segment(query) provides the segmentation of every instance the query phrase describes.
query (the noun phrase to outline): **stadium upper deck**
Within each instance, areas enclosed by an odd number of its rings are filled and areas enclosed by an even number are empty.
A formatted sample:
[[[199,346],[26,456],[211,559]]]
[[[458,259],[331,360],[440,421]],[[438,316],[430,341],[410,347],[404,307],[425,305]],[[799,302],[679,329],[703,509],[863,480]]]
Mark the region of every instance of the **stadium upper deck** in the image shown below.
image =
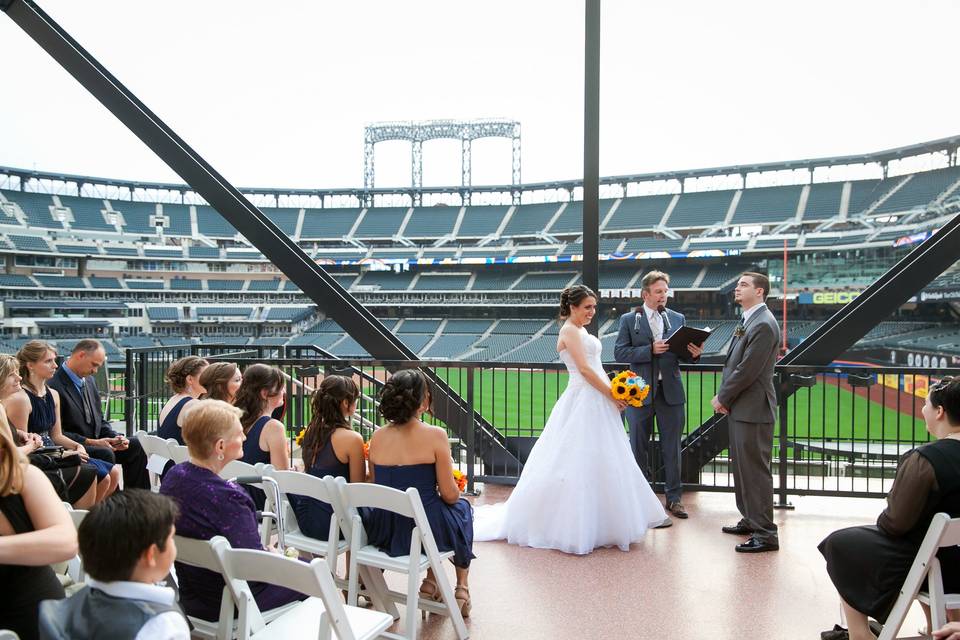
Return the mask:
[[[2,335],[14,339],[27,335],[63,336],[68,319],[90,321],[130,346],[145,334],[175,340],[188,336],[217,335],[276,340],[321,335],[309,328],[318,319],[311,303],[211,206],[190,203],[186,188],[6,169],[0,171],[0,234]],[[622,195],[601,200],[601,288],[634,295],[641,273],[656,266],[670,271],[674,290],[691,293],[702,307],[722,310],[719,297],[743,269],[760,266],[778,279],[784,243],[795,261],[791,289],[856,288],[868,284],[911,244],[923,239],[960,207],[960,168],[954,166],[881,178],[640,196],[628,195],[630,184],[657,180],[683,188],[688,180],[717,175],[747,175],[800,168],[809,170],[856,162],[886,164],[905,156],[947,151],[953,165],[959,138],[864,156],[603,179],[608,190]],[[432,331],[405,332],[416,352],[429,357],[538,359],[552,354],[549,333],[466,336],[448,331],[446,320],[452,305],[473,314],[490,307],[546,310],[554,305],[557,291],[579,279],[581,201],[526,203],[537,194],[576,193],[577,182],[522,186],[524,205],[361,206],[369,195],[359,190],[312,191],[249,190],[267,216],[365,304],[382,314],[439,317]],[[344,332],[319,340],[342,355],[362,355]],[[945,274],[923,293],[933,299],[957,288],[957,273]],[[836,258],[839,251],[859,257],[854,261]],[[711,346],[722,351],[721,330]],[[353,200],[353,207],[321,207]],[[402,190],[391,192],[394,200],[410,196]],[[157,195],[155,202],[140,199],[141,193]],[[371,195],[383,202],[388,194],[381,190]]]

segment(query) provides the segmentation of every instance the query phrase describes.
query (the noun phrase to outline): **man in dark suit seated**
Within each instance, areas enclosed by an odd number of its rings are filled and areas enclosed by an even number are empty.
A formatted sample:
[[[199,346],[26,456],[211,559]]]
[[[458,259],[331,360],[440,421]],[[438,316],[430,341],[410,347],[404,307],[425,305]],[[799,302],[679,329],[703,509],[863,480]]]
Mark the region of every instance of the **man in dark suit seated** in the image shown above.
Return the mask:
[[[149,477],[146,468],[147,459],[142,447],[136,438],[129,439],[113,430],[109,422],[104,419],[100,395],[93,376],[106,361],[106,352],[98,340],[86,339],[77,343],[71,354],[50,380],[49,385],[60,393],[60,416],[62,432],[68,437],[84,446],[90,456],[122,465],[125,488],[149,488]]]

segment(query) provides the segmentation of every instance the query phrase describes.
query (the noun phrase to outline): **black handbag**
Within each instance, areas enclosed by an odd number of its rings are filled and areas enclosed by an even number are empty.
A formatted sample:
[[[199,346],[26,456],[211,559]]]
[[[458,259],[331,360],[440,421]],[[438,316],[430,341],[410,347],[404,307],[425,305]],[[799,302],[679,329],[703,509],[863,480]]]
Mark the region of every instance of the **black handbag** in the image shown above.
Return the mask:
[[[28,454],[28,458],[31,464],[42,470],[47,471],[79,466],[81,463],[81,456],[77,454],[65,456],[62,451],[59,453],[39,453],[35,452]]]

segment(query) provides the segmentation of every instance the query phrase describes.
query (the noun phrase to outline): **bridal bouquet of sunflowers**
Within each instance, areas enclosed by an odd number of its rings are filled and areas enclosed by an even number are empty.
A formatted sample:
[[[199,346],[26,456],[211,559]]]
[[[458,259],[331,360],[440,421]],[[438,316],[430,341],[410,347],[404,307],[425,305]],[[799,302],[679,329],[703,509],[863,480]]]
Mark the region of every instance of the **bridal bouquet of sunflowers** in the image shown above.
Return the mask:
[[[612,397],[616,400],[624,401],[631,406],[640,407],[649,393],[650,388],[643,378],[631,371],[623,371],[616,375],[611,381],[611,391]]]

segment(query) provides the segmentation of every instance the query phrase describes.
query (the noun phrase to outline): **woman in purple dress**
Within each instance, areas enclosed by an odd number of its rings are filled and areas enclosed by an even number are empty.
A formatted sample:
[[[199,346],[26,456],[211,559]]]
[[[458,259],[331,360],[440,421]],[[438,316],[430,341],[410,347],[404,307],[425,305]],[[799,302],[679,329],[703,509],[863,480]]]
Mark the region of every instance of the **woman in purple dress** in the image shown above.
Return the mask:
[[[160,492],[173,498],[178,502],[180,513],[176,523],[176,534],[191,538],[208,540],[218,535],[224,536],[234,548],[263,550],[253,501],[243,488],[221,478],[219,474],[228,463],[242,456],[244,437],[240,421],[240,410],[220,400],[198,400],[182,415],[182,433],[189,451],[189,461],[174,466],[165,476]],[[181,603],[187,614],[211,621],[218,619],[224,581],[220,575],[206,570],[177,563]],[[305,599],[304,595],[282,587],[260,583],[250,583],[260,610],[267,610],[295,601]]]

